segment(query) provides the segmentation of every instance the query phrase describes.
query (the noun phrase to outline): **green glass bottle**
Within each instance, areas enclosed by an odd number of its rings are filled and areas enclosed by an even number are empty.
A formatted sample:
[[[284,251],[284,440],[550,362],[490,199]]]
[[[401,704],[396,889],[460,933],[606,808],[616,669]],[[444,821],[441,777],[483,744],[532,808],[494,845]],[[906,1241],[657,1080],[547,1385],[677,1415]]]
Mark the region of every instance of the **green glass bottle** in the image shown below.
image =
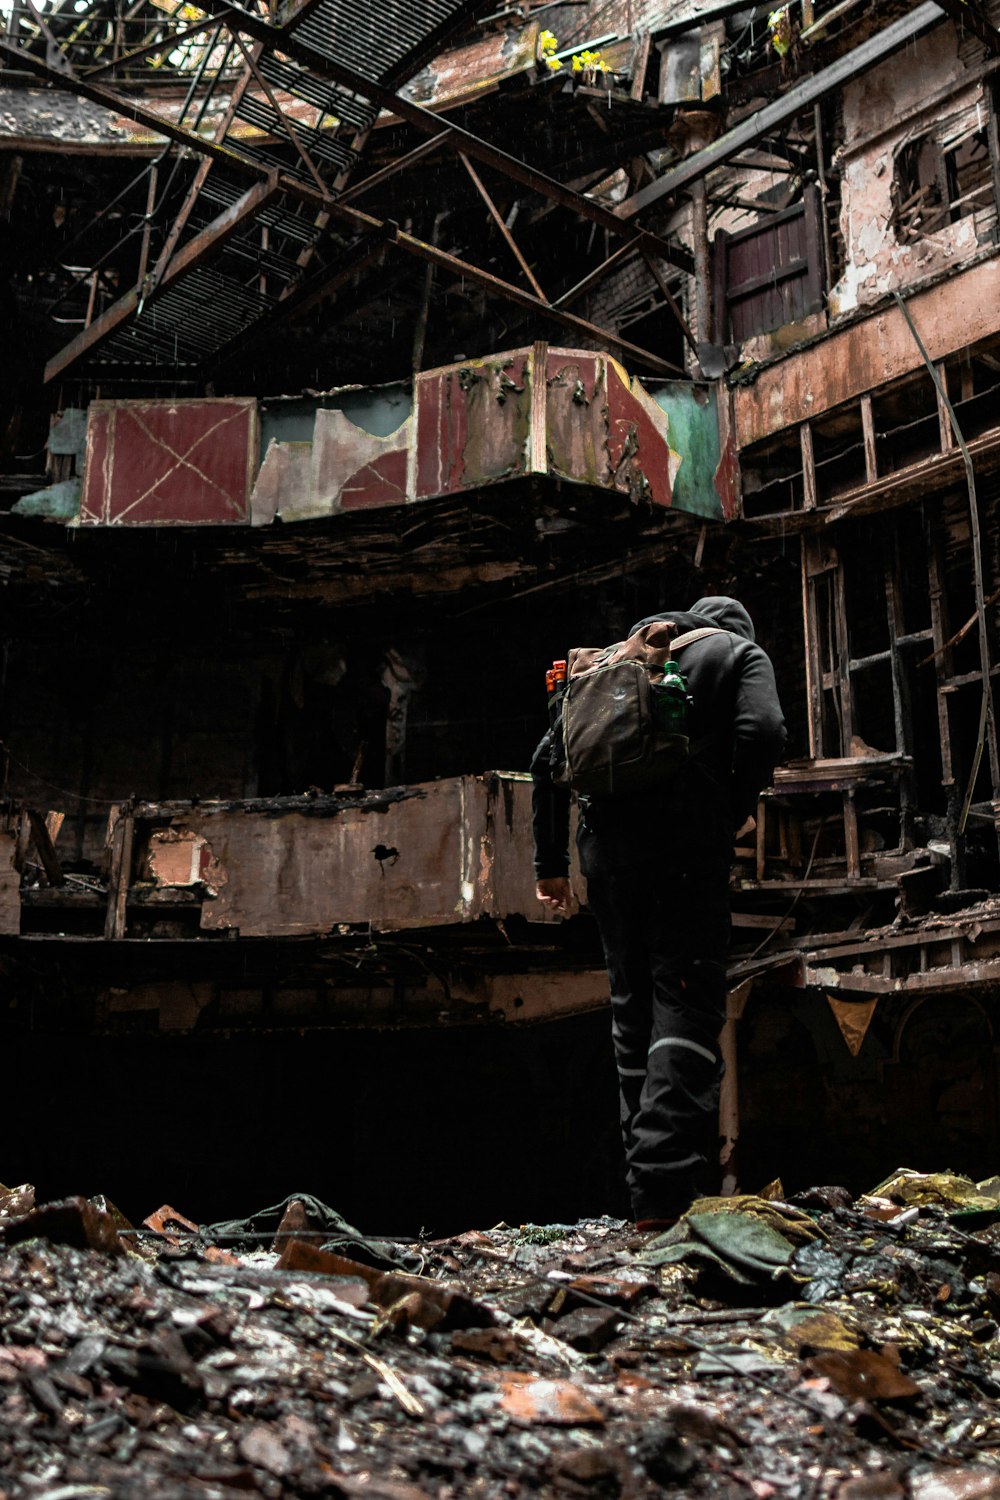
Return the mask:
[[[679,671],[676,661],[670,659],[665,664],[662,678],[651,683],[652,701],[652,714],[654,727],[658,735],[686,736],[688,707],[686,681]]]

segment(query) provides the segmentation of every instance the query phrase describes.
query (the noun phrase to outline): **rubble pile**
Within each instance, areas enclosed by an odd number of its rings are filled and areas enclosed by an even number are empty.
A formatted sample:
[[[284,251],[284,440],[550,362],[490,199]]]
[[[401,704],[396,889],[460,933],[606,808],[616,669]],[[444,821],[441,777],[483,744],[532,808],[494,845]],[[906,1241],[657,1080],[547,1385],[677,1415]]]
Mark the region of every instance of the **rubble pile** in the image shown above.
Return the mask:
[[[778,1183],[756,1196],[700,1200],[672,1231],[644,1238],[619,1220],[498,1228],[405,1246],[367,1239],[316,1199],[300,1194],[242,1221],[200,1228],[165,1206],[136,1230],[105,1200],[76,1198],[37,1207],[29,1186],[0,1193],[0,1500],[87,1500],[91,1497],[368,1496],[375,1500],[434,1500],[531,1494],[601,1500],[663,1494],[790,1500],[981,1500],[1000,1495],[1000,1184],[902,1172],[857,1202],[841,1188],[818,1188],[787,1202]]]

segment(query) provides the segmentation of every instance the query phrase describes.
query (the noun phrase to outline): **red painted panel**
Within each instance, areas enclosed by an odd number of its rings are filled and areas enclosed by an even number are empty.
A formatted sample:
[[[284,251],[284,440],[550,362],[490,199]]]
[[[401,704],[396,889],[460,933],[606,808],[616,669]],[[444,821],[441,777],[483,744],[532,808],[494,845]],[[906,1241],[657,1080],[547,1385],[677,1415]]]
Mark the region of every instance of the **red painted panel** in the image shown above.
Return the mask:
[[[667,507],[672,505],[672,489],[669,470],[669,448],[664,436],[662,424],[658,425],[653,414],[639,398],[633,394],[609,358],[607,378],[608,426],[608,449],[615,488],[629,494],[633,501]]]
[[[80,520],[82,524],[232,524],[248,520],[248,495],[257,460],[257,403],[250,398],[196,401],[95,402],[89,407],[86,462]]]
[[[348,510],[377,507],[405,503],[408,461],[407,449],[403,447],[384,454],[358,470],[345,482],[340,492],[339,503],[341,509]]]
[[[416,499],[456,492],[526,473],[531,419],[531,398],[527,350],[471,362],[419,376],[416,385]]]

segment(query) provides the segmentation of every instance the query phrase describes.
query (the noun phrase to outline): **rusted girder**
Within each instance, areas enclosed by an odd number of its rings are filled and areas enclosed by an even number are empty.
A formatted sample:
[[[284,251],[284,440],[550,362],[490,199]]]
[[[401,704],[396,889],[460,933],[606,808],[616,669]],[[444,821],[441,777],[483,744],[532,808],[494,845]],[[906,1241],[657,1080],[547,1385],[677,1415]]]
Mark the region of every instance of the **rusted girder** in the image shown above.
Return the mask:
[[[280,192],[277,174],[272,172],[266,180],[255,185],[175,254],[158,282],[158,292],[210,255],[249,218],[253,216]],[[48,382],[61,374],[83,354],[111,335],[127,318],[137,311],[143,296],[142,287],[135,287],[130,290],[53,357],[46,366],[44,379]]]
[[[283,174],[268,173],[262,182],[265,169],[228,148],[169,123],[134,100],[120,98],[105,87],[79,78],[67,79],[43,62],[0,40],[0,51],[29,66],[33,71],[100,104],[122,112],[216,162],[258,180],[257,185],[174,256],[160,284],[165,285],[209,255],[244,221],[280,191],[307,203],[362,232],[387,233],[387,226],[379,219],[321,194],[317,188]],[[607,346],[639,360],[645,367],[669,375],[684,375],[684,371],[667,360],[575,315],[562,310],[468,262],[403,231],[394,231],[390,237],[399,247],[411,253],[578,334],[601,340]],[[131,290],[47,363],[45,375],[47,382],[61,374],[135,312],[142,296],[138,288]],[[655,237],[635,236],[636,247],[648,240],[658,243]],[[430,114],[437,127],[441,123]]]

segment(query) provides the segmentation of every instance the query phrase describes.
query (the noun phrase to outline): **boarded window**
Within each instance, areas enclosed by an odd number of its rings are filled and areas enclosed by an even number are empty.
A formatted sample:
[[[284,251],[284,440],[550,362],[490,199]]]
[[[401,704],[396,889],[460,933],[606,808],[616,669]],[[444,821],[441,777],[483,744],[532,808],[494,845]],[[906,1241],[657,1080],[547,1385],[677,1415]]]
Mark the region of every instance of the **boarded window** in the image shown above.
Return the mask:
[[[717,232],[714,242],[714,260],[716,335],[720,340],[738,342],[797,321],[823,308],[823,275],[818,193],[812,184],[805,187],[801,201],[736,233]]]

